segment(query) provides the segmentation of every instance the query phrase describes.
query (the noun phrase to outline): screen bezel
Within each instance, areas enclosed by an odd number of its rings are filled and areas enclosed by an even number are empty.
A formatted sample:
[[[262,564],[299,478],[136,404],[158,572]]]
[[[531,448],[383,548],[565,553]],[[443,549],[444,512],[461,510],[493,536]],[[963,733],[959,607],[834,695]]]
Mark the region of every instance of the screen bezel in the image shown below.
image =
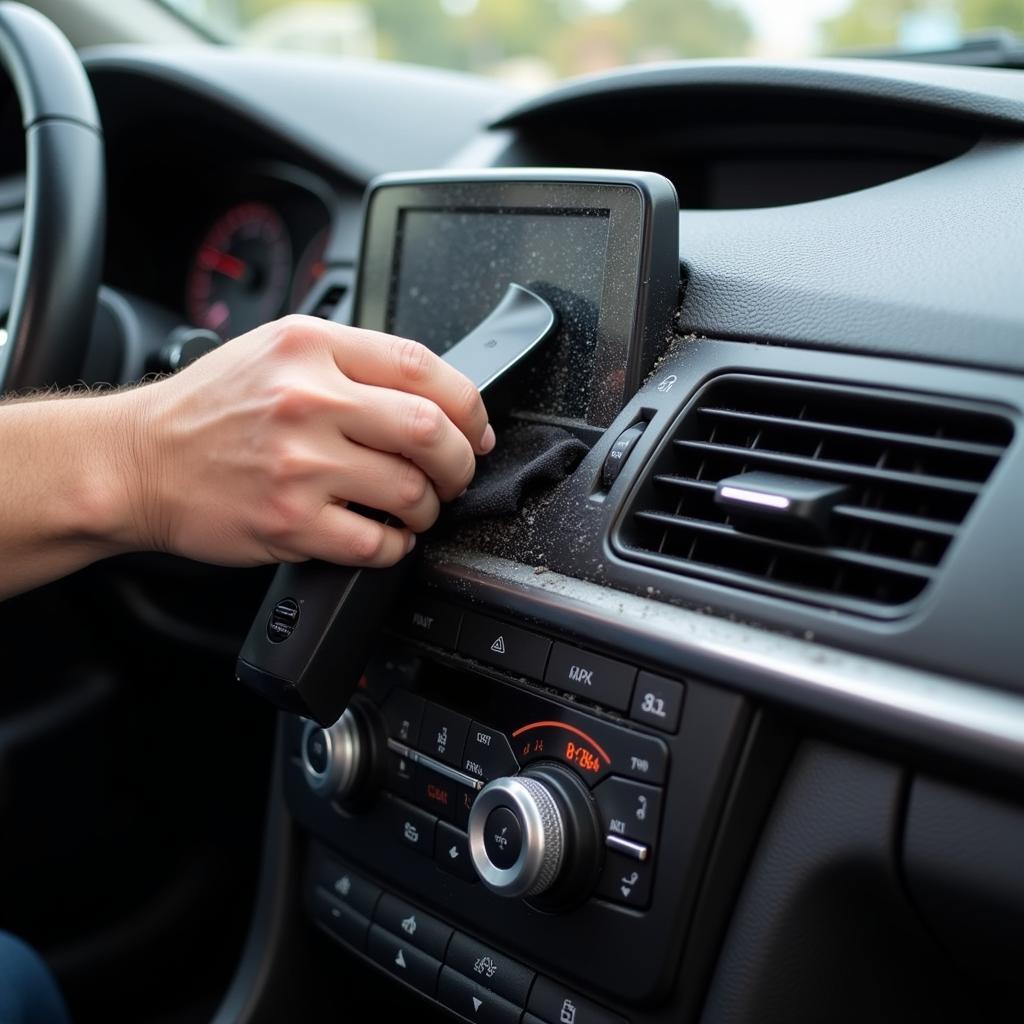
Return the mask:
[[[645,315],[651,311],[645,293],[651,281],[652,223],[660,223],[659,246],[664,251],[668,217],[663,212],[671,205],[671,264],[678,282],[678,206],[671,184],[657,176],[639,173],[565,172],[498,169],[447,175],[389,175],[372,183],[367,193],[361,258],[356,291],[353,322],[360,327],[381,331],[386,330],[392,291],[392,280],[398,266],[398,228],[403,210],[522,209],[565,216],[572,211],[608,210],[609,225],[606,263],[585,422],[591,426],[607,427],[635,389],[657,354],[649,351]]]

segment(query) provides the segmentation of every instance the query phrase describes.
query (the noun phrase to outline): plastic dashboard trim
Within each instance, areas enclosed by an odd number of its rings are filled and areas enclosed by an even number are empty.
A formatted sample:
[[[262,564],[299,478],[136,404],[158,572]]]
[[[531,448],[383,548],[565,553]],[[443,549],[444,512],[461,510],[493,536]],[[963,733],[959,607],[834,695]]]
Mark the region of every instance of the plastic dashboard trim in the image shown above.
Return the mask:
[[[588,102],[605,102],[617,96],[667,90],[685,92],[768,91],[787,94],[808,94],[916,109],[993,127],[1014,128],[1024,124],[1024,76],[1007,71],[943,66],[908,62],[826,58],[817,60],[776,62],[734,59],[695,60],[622,70],[575,79],[513,107],[491,122],[491,128],[519,127],[543,117],[557,116]]]
[[[616,647],[678,672],[681,667],[734,689],[843,722],[916,747],[922,746],[1024,780],[1024,697],[931,672],[915,669],[625,593],[549,571],[539,575],[527,566],[451,545],[427,551],[431,581],[462,596],[577,634],[615,636]]]

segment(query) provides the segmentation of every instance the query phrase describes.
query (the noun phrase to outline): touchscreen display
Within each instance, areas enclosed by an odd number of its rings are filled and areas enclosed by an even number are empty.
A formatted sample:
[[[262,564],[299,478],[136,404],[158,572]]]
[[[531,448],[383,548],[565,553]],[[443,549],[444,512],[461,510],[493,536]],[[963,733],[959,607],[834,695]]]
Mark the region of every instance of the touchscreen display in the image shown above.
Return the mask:
[[[588,394],[582,383],[588,381],[594,361],[608,253],[610,216],[608,208],[477,208],[407,208],[399,211],[386,325],[388,332],[418,340],[442,354],[489,314],[511,283],[521,284],[547,299],[559,313],[559,334],[543,357],[529,367],[530,407],[582,420],[587,412]]]

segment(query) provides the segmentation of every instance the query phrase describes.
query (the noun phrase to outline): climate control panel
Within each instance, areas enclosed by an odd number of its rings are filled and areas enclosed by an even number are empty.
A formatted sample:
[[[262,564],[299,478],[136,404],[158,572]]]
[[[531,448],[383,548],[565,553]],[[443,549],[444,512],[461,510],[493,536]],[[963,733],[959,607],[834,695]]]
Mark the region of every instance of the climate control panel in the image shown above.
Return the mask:
[[[670,980],[681,922],[694,897],[716,802],[722,798],[748,717],[742,700],[691,678],[673,678],[508,621],[421,601],[407,613],[407,627],[369,667],[347,712],[328,730],[294,717],[286,728],[285,789],[291,813],[318,841],[367,877],[528,963],[531,956],[596,997],[646,1001]]]

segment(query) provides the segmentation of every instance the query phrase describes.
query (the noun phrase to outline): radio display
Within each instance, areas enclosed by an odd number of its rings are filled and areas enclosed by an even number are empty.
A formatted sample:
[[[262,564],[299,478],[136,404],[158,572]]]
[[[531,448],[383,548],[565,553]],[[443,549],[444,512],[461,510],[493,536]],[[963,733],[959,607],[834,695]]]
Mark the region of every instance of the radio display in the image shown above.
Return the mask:
[[[600,427],[608,425],[650,367],[668,332],[678,281],[678,211],[673,187],[659,176],[613,172],[494,171],[442,178],[417,175],[389,176],[370,187],[354,318],[357,325],[416,339],[442,355],[487,316],[513,282],[537,293],[558,312],[557,335],[524,367],[517,407],[536,413]]]

